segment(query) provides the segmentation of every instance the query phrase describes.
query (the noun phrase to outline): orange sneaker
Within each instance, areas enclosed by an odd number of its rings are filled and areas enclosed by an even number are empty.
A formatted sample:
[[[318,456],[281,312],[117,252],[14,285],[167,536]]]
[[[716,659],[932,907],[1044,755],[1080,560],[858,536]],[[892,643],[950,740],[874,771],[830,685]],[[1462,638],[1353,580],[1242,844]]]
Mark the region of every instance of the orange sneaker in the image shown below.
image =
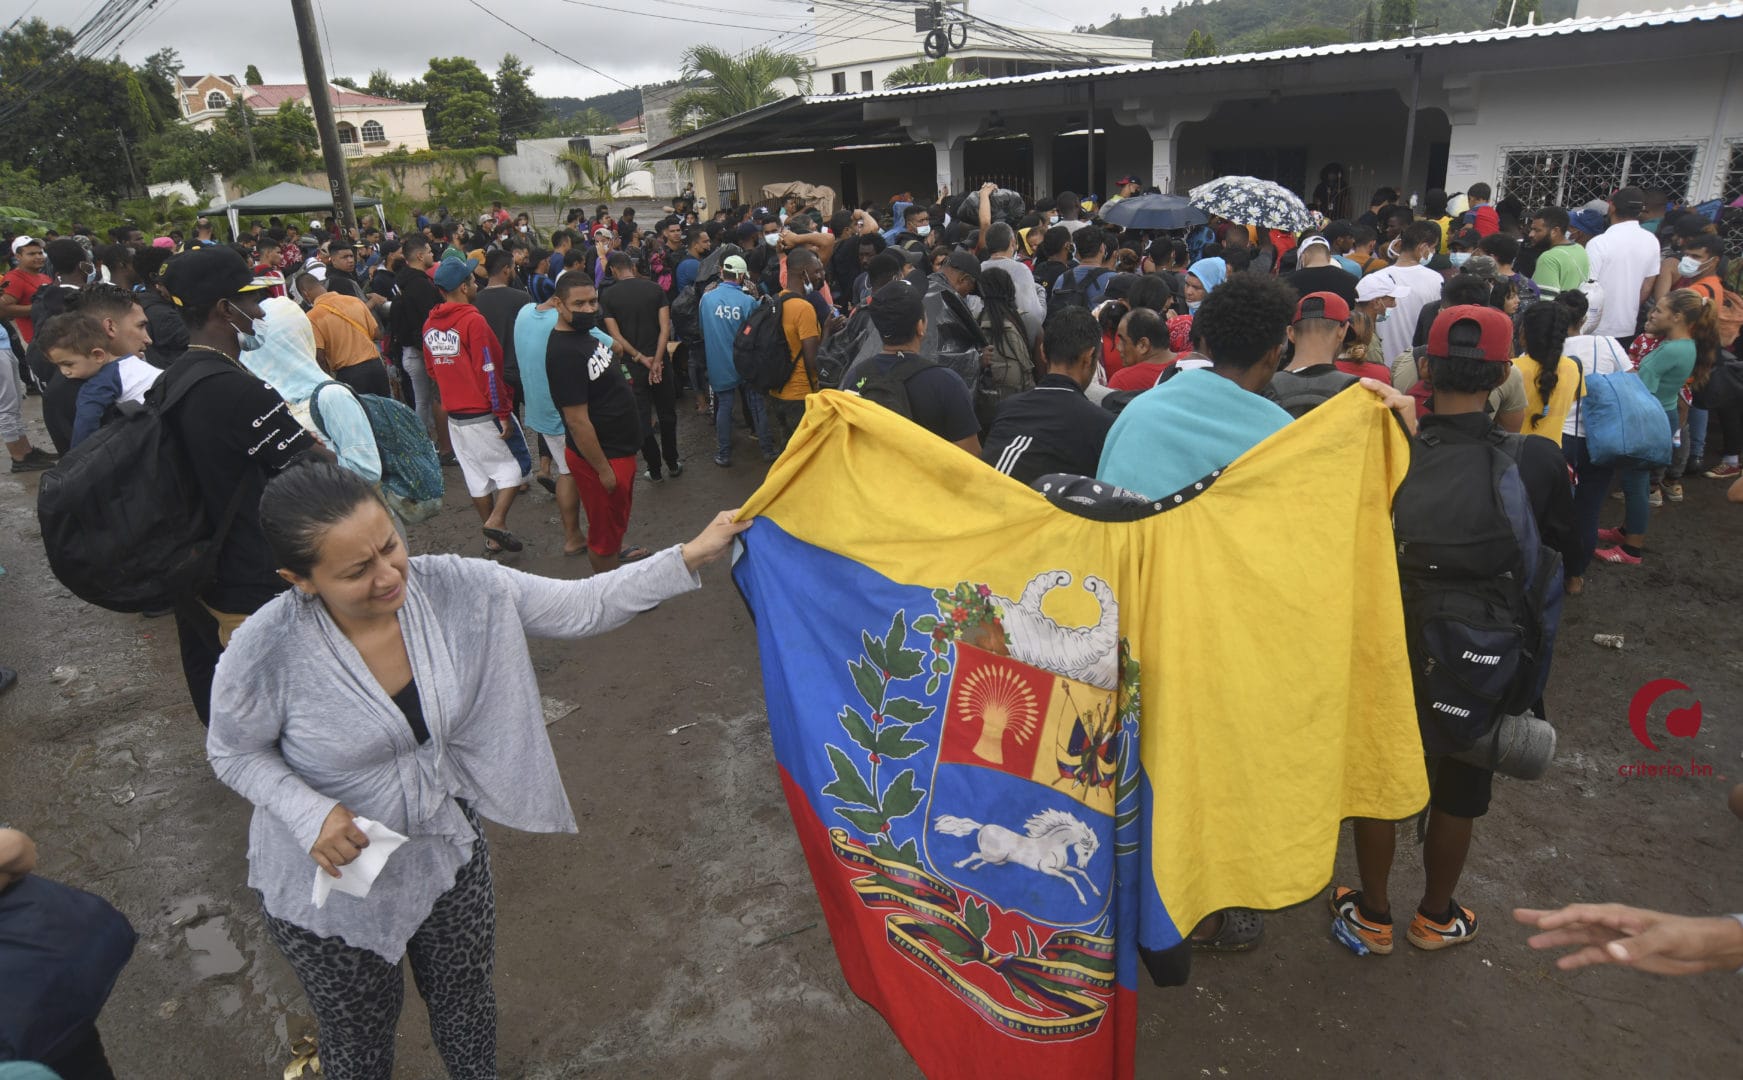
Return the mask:
[[[1393,926],[1389,916],[1383,923],[1364,914],[1361,909],[1361,894],[1359,890],[1335,886],[1328,898],[1329,906],[1336,917],[1375,954],[1388,955],[1393,951]]]
[[[1408,938],[1412,944],[1422,949],[1433,951],[1473,941],[1478,932],[1478,924],[1473,912],[1463,907],[1453,899],[1451,919],[1444,921],[1430,917],[1417,910],[1408,929]]]

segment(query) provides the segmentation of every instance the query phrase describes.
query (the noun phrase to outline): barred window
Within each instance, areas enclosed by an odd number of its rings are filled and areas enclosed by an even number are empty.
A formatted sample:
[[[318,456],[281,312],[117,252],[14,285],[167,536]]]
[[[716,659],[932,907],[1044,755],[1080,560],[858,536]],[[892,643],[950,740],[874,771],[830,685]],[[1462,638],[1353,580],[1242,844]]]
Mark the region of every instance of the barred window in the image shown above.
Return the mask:
[[[364,122],[361,129],[362,137],[365,143],[373,143],[385,141],[384,129],[382,124],[372,119]]]
[[[1641,145],[1635,146],[1518,150],[1504,152],[1499,194],[1515,196],[1531,208],[1547,205],[1575,208],[1595,199],[1606,199],[1615,189],[1629,185],[1664,191],[1674,199],[1686,199],[1694,182],[1698,145]]]
[[[1728,158],[1722,181],[1722,204],[1727,207],[1734,201],[1743,197],[1743,140],[1730,142],[1727,148]],[[1721,228],[1727,256],[1732,259],[1743,258],[1743,227],[1730,226]]]

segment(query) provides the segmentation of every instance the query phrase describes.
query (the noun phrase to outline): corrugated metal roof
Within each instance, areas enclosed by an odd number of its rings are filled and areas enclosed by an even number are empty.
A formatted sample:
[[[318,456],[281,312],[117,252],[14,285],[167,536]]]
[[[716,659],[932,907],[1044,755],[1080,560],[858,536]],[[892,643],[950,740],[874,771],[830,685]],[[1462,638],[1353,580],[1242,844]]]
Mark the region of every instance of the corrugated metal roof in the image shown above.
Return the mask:
[[[806,101],[849,102],[967,92],[1044,83],[1107,79],[1112,77],[1243,64],[1286,61],[1431,48],[1665,26],[1699,22],[1743,19],[1743,1],[1703,7],[1571,20],[1532,26],[1463,32],[1370,42],[1357,42],[1263,52],[1075,69],[978,80],[964,83],[937,84],[834,95],[811,95]]]

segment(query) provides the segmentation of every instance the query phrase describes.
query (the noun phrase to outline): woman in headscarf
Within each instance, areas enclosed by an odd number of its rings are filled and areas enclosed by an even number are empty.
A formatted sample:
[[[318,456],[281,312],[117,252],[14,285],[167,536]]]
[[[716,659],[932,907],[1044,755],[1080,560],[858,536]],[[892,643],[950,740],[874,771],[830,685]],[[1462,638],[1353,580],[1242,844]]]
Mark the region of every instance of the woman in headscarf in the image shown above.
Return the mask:
[[[1227,280],[1228,264],[1220,257],[1207,257],[1192,263],[1184,277],[1185,294],[1189,312],[1196,312],[1206,295]]]
[[[381,463],[373,431],[366,414],[351,389],[322,370],[315,358],[316,346],[313,326],[296,302],[284,297],[273,297],[262,302],[264,330],[259,348],[242,350],[241,361],[246,368],[279,393],[298,422],[338,456],[340,464],[373,484],[381,480]],[[318,403],[319,423],[314,415]]]

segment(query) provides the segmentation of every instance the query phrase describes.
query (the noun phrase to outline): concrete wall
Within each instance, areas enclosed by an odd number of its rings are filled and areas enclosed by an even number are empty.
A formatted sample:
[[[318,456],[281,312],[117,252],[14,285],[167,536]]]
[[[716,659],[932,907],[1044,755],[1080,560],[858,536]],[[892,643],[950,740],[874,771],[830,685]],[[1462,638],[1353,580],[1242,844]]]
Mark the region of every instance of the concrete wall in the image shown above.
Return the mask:
[[[737,173],[738,203],[756,202],[765,184],[797,180],[834,188],[839,199],[844,198],[842,166],[851,166],[857,179],[858,201],[888,201],[893,194],[907,190],[928,199],[934,194],[933,183],[934,157],[928,146],[902,146],[885,148],[764,155],[718,161],[720,171]],[[710,205],[725,205],[712,199]]]
[[[1743,63],[1733,54],[1686,57],[1677,63],[1633,63],[1551,72],[1522,69],[1501,77],[1479,77],[1453,95],[1449,185],[1460,189],[1477,180],[1497,182],[1507,150],[1594,148],[1659,143],[1694,144],[1701,147],[1692,197],[1697,200],[1718,195],[1728,142],[1743,139]]]

